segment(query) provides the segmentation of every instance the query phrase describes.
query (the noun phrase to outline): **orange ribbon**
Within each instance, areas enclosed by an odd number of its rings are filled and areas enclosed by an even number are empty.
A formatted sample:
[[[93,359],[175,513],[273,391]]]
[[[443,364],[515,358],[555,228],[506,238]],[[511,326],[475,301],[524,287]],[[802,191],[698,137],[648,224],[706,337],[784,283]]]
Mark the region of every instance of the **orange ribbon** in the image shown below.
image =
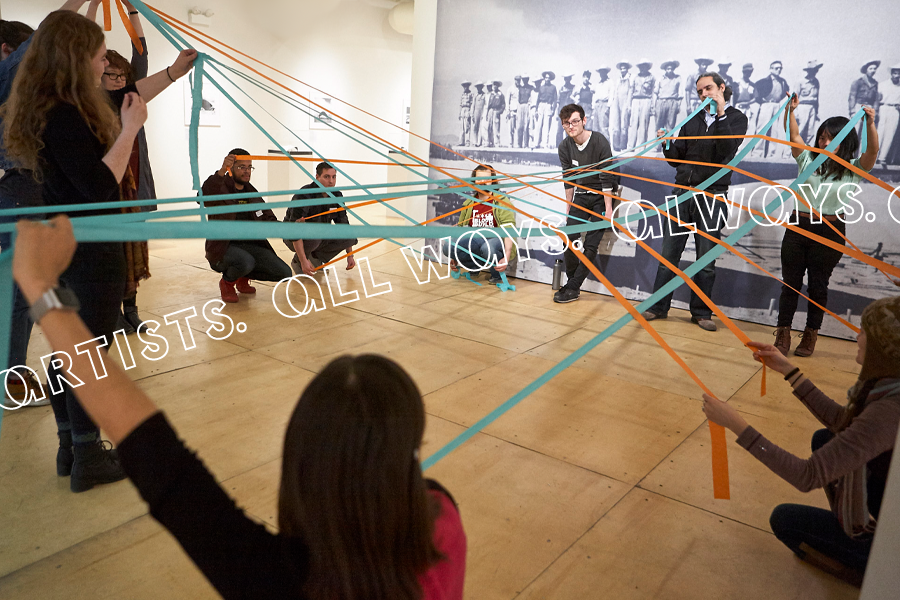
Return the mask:
[[[102,0],[102,4],[104,24],[104,31],[108,32],[112,30],[112,24],[111,13],[110,0]]]
[[[121,0],[116,0],[118,11],[126,30],[131,38],[132,43],[140,55],[143,55],[144,51],[143,45],[139,37],[126,12]],[[111,24],[110,27],[107,31],[111,30]],[[108,4],[108,0],[104,1]]]

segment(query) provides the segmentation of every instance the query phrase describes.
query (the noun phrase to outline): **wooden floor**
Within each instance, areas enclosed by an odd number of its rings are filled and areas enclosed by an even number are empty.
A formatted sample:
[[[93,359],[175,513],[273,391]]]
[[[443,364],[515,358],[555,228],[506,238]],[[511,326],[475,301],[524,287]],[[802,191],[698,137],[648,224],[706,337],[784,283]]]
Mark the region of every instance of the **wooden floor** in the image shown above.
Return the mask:
[[[428,471],[458,499],[468,537],[467,599],[730,599],[857,598],[858,591],[800,562],[772,534],[767,523],[772,507],[785,501],[826,506],[822,491],[803,495],[777,478],[728,437],[732,500],[712,499],[709,435],[695,385],[641,328],[632,323]],[[174,327],[165,327],[171,353],[158,363],[140,358],[130,374],[153,397],[238,503],[256,518],[274,527],[282,439],[287,419],[302,387],[331,359],[345,353],[377,352],[393,358],[412,374],[425,398],[428,420],[423,455],[430,455],[618,318],[624,310],[610,297],[586,294],[575,304],[554,305],[549,286],[516,280],[515,293],[454,279],[419,285],[396,247],[385,242],[367,251],[376,282],[391,281],[391,293],[365,299],[358,271],[340,273],[344,288],[360,290],[360,301],[289,320],[273,310],[270,284],[256,284],[259,292],[226,310],[249,329],[218,342],[198,333],[196,349],[184,351]],[[0,438],[0,599],[107,599],[211,598],[217,596],[175,543],[151,518],[128,481],[75,495],[54,471],[56,435],[50,407],[6,412]],[[760,398],[760,369],[726,328],[712,334],[690,324],[685,311],[674,311],[657,328],[700,377],[768,437],[805,458],[816,423],[777,376],[769,377],[769,394]],[[139,289],[141,315],[153,319],[218,297],[218,277],[203,260],[202,241],[152,242],[152,278]],[[814,358],[796,360],[827,393],[842,399],[857,370],[854,343],[821,338]],[[35,366],[48,347],[36,328],[28,361]],[[751,339],[772,340],[771,328],[741,323]],[[203,319],[194,319],[196,331],[205,330]],[[272,244],[288,260],[283,243]]]

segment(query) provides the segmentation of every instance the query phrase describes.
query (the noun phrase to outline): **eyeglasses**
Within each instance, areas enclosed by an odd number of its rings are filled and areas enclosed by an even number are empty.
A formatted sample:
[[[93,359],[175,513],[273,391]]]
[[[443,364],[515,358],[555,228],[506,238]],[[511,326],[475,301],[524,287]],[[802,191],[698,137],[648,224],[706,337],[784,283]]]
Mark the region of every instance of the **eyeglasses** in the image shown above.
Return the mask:
[[[252,166],[245,166],[241,165],[243,166],[238,166],[234,167],[235,172],[236,171],[248,171],[252,172],[256,168]]]
[[[578,119],[565,122],[562,123],[563,127],[570,128],[571,128],[575,127],[579,125],[584,121],[580,118]]]
[[[124,73],[122,74],[111,73],[105,72],[104,75],[108,78],[113,81],[117,81],[121,79],[123,80],[126,79],[126,75]]]

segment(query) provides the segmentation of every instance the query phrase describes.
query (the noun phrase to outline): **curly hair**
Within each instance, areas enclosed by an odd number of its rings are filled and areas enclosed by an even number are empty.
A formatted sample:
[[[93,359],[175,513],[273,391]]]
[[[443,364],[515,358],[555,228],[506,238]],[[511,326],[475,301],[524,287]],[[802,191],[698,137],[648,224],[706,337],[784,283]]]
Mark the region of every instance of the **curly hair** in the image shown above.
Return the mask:
[[[33,40],[23,59],[7,103],[0,109],[2,118],[6,125],[3,140],[8,156],[21,167],[32,170],[40,177],[42,165],[40,154],[44,147],[43,137],[50,112],[59,104],[69,104],[74,106],[96,137],[108,148],[112,146],[120,131],[119,120],[106,92],[99,86],[92,68],[93,57],[100,51],[105,39],[101,27],[82,16],[70,11],[55,11],[47,17],[34,35]]]
[[[109,62],[110,67],[120,70],[126,77],[126,83],[131,84],[135,83],[133,71],[131,64],[128,60],[115,50],[108,50],[106,57]]]

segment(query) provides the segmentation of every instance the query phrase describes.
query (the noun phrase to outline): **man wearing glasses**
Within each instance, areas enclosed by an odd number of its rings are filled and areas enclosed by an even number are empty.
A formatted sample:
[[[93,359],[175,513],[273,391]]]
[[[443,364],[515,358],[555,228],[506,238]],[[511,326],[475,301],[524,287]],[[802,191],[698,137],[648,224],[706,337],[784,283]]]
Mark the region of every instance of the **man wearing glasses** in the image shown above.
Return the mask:
[[[231,303],[239,302],[237,291],[245,295],[255,293],[255,288],[250,285],[250,280],[267,281],[279,281],[291,276],[291,269],[275,252],[267,240],[206,240],[206,257],[212,269],[223,274],[219,284],[222,300]],[[226,157],[221,168],[203,183],[202,196],[210,196],[259,192],[250,182],[253,169],[251,160],[238,160],[238,157],[250,156],[248,151],[236,147]],[[209,215],[209,220],[250,221],[278,221],[271,209],[260,206],[255,210]],[[250,204],[266,204],[261,196],[236,199],[214,200],[204,202],[206,207],[225,206],[244,206]]]
[[[585,111],[580,105],[568,104],[561,109],[559,116],[567,135],[558,146],[558,154],[564,178],[577,178],[565,182],[567,226],[602,221],[600,214],[612,215],[612,197],[608,194],[617,187],[617,175],[607,171],[597,171],[606,167],[603,163],[612,157],[612,151],[608,140],[601,133],[585,129]],[[579,299],[581,286],[589,272],[588,267],[582,263],[572,250],[573,243],[581,237],[581,233],[568,234],[569,240],[564,254],[567,282],[553,297],[555,303],[568,303]],[[581,250],[587,260],[593,263],[597,255],[598,247],[607,229],[600,229],[585,232]],[[605,260],[601,267],[605,268]]]

